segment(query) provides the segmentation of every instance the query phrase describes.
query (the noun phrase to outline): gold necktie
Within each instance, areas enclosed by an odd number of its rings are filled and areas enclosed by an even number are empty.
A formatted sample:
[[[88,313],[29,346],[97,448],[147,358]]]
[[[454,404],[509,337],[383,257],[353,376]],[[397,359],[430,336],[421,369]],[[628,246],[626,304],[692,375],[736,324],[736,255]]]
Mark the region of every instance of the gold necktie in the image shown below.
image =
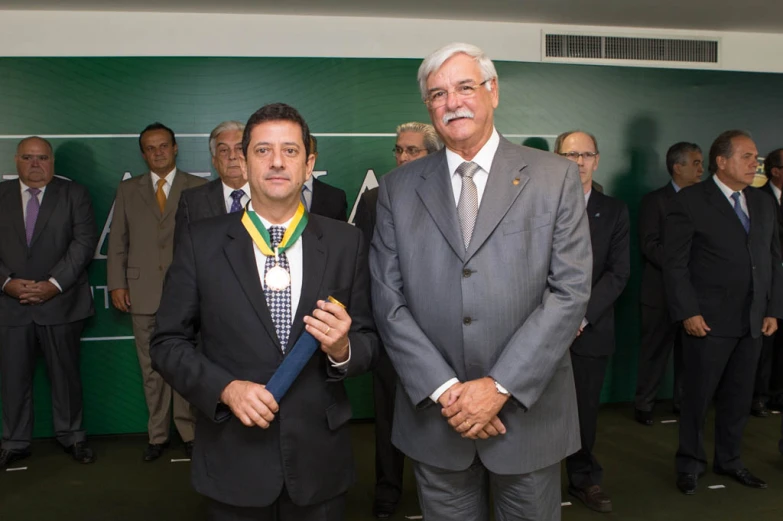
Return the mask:
[[[161,215],[164,211],[165,207],[167,198],[165,192],[163,188],[165,184],[166,180],[162,178],[157,181],[156,199],[161,213]]]

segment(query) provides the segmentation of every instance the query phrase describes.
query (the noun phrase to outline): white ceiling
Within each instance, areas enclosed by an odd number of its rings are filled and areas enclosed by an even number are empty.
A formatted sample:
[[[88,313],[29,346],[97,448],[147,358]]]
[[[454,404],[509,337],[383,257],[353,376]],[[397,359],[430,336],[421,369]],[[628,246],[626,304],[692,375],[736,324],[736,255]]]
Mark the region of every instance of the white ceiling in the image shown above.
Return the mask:
[[[160,12],[286,14],[288,15],[349,16],[449,19],[579,25],[615,26],[774,33],[783,32],[783,2],[779,0],[381,0],[116,0],[0,0],[0,9],[22,10],[127,11]]]

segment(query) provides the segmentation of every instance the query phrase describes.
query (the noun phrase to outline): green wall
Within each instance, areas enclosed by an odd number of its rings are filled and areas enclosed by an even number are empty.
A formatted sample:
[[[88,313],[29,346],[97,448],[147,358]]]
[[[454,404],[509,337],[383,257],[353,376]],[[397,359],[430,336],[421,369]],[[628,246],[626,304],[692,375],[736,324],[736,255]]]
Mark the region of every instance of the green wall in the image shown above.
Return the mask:
[[[365,134],[391,134],[399,122],[428,119],[419,97],[415,77],[420,60],[358,59],[176,58],[0,58],[0,174],[14,175],[13,151],[20,136],[31,134],[63,136],[54,139],[57,173],[87,185],[92,192],[99,229],[105,226],[116,188],[126,172],[137,175],[146,171],[134,136],[148,123],[158,120],[173,128],[179,136],[179,167],[192,172],[208,172],[210,163],[206,136],[218,122],[228,119],[244,120],[265,102],[283,101],[298,107],[319,139],[320,155],[315,169],[328,172],[322,179],[345,190],[352,206],[369,171],[379,176],[393,168],[392,137]],[[543,64],[497,63],[500,80],[500,105],[495,122],[501,134],[549,136],[577,127],[593,132],[600,142],[601,160],[596,179],[611,194],[629,203],[632,221],[632,279],[617,306],[618,348],[608,372],[603,397],[604,401],[627,401],[633,398],[639,340],[638,295],[640,266],[635,223],[640,196],[668,181],[662,161],[669,145],[680,140],[696,141],[706,151],[716,134],[728,128],[743,128],[753,132],[761,153],[783,144],[777,120],[783,108],[783,75]],[[105,292],[105,260],[97,258],[89,270],[96,300],[96,315],[85,332],[82,352],[86,427],[92,434],[138,432],[146,430],[146,413],[129,318],[110,308]],[[35,390],[37,436],[51,435],[49,387],[41,364]],[[356,417],[372,416],[372,398],[368,376],[348,383]]]

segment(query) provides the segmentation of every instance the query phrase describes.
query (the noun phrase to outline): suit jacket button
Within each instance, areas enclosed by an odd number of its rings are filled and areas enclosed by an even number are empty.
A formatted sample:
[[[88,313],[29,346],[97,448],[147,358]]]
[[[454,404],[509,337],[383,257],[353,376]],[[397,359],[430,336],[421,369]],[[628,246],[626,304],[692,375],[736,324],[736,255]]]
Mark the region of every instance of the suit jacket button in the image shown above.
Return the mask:
[[[472,321],[473,320],[469,317],[464,317],[463,320],[463,324],[466,325],[470,325]]]
[[[470,269],[464,269],[462,274],[464,278],[467,278],[471,276],[472,272]]]

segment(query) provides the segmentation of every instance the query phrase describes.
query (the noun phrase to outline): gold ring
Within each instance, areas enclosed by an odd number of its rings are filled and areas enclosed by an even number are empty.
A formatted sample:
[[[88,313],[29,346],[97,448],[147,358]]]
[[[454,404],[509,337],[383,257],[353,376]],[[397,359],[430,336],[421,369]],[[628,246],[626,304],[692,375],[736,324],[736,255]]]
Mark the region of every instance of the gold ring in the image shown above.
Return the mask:
[[[331,329],[332,328],[328,326],[326,331],[323,333],[326,335],[328,335]]]

